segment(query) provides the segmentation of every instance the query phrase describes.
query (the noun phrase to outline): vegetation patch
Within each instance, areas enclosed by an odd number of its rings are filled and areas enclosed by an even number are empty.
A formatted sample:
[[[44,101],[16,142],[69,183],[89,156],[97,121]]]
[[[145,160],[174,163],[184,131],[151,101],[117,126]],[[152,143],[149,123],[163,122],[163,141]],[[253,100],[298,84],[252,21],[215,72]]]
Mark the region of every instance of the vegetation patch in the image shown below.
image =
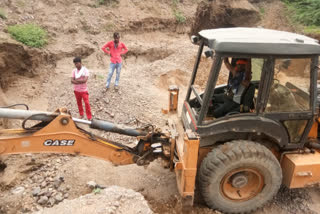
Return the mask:
[[[115,31],[116,27],[114,23],[110,22],[107,23],[107,25],[106,23],[104,27],[105,31],[110,32],[111,31]]]
[[[320,26],[320,1],[318,0],[283,0],[286,4],[288,8],[292,15],[292,18],[296,21],[307,26]]]
[[[103,74],[99,74],[99,73],[95,75],[95,78],[100,80],[104,80],[105,79],[105,75]]]
[[[47,44],[47,33],[45,30],[38,26],[34,24],[17,24],[19,25],[8,26],[8,31],[14,39],[21,42],[26,45],[32,47],[40,48]]]
[[[2,8],[0,8],[0,18],[3,19],[7,19],[6,14]]]
[[[174,11],[174,15],[177,22],[180,23],[184,23],[186,20],[186,18],[182,12],[178,11]]]
[[[95,188],[95,190],[94,188],[92,192],[95,194],[100,194],[101,193],[101,189],[99,188]]]
[[[119,2],[119,0],[97,0],[97,6],[103,5],[110,6],[116,6]]]
[[[101,5],[107,4],[109,1],[107,0],[98,0],[98,4]]]
[[[184,14],[179,10],[178,5],[179,4],[178,0],[172,0],[172,10],[176,20],[179,23],[184,23],[186,20],[186,18]]]
[[[309,34],[320,34],[320,26],[308,26],[304,28],[304,33]]]
[[[97,8],[104,5],[104,6],[117,7],[119,2],[119,0],[96,0],[96,2],[94,3],[89,3],[88,6],[93,8]]]
[[[24,8],[26,5],[24,0],[19,0],[15,3],[17,3],[18,7]]]

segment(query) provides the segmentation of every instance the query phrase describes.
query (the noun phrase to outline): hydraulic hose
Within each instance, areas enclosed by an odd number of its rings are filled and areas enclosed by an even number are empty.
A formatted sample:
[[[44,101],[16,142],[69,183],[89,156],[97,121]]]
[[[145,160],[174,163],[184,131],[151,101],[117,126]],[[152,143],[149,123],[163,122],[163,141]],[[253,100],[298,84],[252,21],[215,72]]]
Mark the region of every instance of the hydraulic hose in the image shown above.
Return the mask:
[[[143,130],[135,129],[121,125],[119,125],[105,121],[101,120],[94,119],[91,121],[90,128],[102,130],[112,132],[126,135],[131,136],[144,136],[148,134],[147,132]]]
[[[72,118],[74,122],[78,123],[82,123],[87,125],[91,128],[96,129],[122,134],[130,136],[145,136],[149,133],[141,129],[137,129],[115,124],[110,122],[96,119],[94,119],[91,121],[74,118]],[[40,121],[49,122],[59,115],[59,113],[54,113],[37,111],[23,110],[14,109],[0,108],[0,118],[19,119],[36,120]]]

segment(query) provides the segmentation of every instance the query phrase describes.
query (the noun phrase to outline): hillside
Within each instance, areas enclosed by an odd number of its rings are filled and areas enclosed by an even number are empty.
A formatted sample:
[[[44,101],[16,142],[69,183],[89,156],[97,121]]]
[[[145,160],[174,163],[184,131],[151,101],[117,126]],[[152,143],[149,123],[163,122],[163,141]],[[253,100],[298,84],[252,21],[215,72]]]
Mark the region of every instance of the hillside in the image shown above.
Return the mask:
[[[91,72],[88,84],[92,109],[94,117],[134,127],[151,124],[161,127],[166,123],[161,114],[161,108],[166,107],[168,98],[167,89],[170,84],[180,85],[180,102],[183,101],[197,51],[197,47],[191,44],[189,36],[207,28],[247,26],[261,26],[267,28],[296,32],[296,28],[289,23],[284,13],[285,7],[281,1],[275,0],[218,0],[212,1],[190,0],[152,0],[147,1],[129,0],[0,0],[0,7],[7,18],[0,18],[0,106],[25,102],[33,110],[55,111],[58,107],[67,107],[75,118],[79,116],[70,80],[74,56],[81,56],[84,64]],[[41,210],[45,207],[50,207],[68,199],[76,199],[90,192],[86,184],[92,180],[103,186],[117,185],[141,193],[154,213],[179,213],[178,193],[174,173],[163,168],[160,161],[156,161],[146,168],[131,165],[116,167],[107,162],[86,157],[48,154],[2,156],[2,161],[7,167],[0,171],[0,213],[29,213]],[[319,188],[314,188],[299,190],[290,190],[283,188],[274,201],[255,213],[320,213],[319,200]],[[119,93],[112,89],[105,94],[104,89],[110,59],[101,50],[102,45],[111,40],[114,31],[121,32],[121,41],[125,43],[129,51],[125,56],[121,76]],[[48,31],[48,44],[42,48],[31,48],[13,39],[7,31],[9,25],[33,23]],[[94,133],[111,140],[133,146],[135,138],[94,130]],[[61,195],[62,199],[39,203],[40,196],[32,196],[33,190],[40,185],[44,195]],[[205,206],[201,198],[197,198],[192,213],[216,213]],[[1,121],[3,127],[21,127],[21,121]],[[56,190],[51,184],[62,176],[64,180],[61,189]],[[12,193],[20,187],[24,187],[21,194]]]

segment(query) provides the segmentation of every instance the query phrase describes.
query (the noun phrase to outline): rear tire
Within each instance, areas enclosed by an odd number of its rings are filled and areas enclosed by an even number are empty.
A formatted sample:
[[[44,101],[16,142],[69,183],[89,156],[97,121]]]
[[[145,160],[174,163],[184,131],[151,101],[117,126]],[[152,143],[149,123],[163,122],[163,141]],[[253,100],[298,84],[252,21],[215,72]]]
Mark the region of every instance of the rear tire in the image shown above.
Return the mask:
[[[226,213],[246,213],[251,212],[262,206],[274,197],[278,191],[282,182],[282,171],[279,163],[271,151],[264,146],[251,141],[241,140],[228,142],[213,149],[206,157],[201,164],[199,175],[200,187],[200,191],[205,201],[210,208]]]

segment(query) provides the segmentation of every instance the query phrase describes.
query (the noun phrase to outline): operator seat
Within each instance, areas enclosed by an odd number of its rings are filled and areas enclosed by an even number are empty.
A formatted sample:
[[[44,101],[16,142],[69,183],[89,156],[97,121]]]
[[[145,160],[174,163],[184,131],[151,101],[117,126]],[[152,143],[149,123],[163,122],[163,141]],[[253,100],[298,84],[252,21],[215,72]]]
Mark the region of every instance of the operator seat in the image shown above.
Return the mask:
[[[253,83],[250,83],[248,87],[246,89],[244,93],[241,98],[240,111],[241,113],[245,113],[249,112],[255,108],[254,104],[255,86]]]
[[[237,107],[233,109],[228,113],[225,115],[230,115],[238,113],[247,113],[251,110],[255,108],[254,101],[255,89],[255,85],[252,83],[250,83],[248,87],[247,87],[243,93],[242,97],[241,98],[240,107]]]

